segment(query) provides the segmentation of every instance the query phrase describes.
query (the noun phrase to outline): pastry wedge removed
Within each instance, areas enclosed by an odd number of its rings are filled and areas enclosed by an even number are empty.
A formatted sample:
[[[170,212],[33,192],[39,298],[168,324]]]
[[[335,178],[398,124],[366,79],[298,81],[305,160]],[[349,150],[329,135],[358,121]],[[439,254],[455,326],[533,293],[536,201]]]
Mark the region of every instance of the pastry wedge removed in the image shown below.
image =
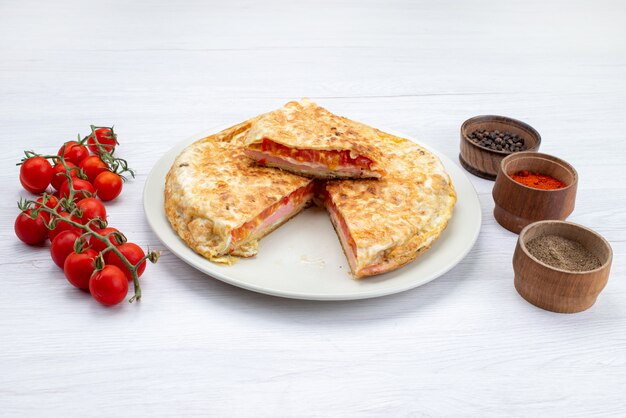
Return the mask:
[[[361,125],[357,126],[369,135],[368,145],[377,159],[377,166],[386,167],[385,177],[368,179],[336,179],[322,182],[281,170],[262,166],[246,156],[251,150],[245,146],[266,115],[262,115],[195,142],[186,148],[176,159],[167,176],[165,190],[165,210],[172,227],[191,248],[212,261],[231,264],[238,257],[255,256],[261,238],[298,213],[313,200],[327,208],[354,276],[360,278],[392,271],[412,261],[432,245],[445,229],[456,201],[455,190],[440,160],[426,149],[410,141]],[[306,107],[315,105],[292,102],[285,107]],[[354,122],[341,118],[347,126]],[[328,112],[324,110],[320,116],[323,120]]]
[[[444,230],[452,214],[456,198],[455,191],[448,175],[439,159],[429,151],[408,140],[378,131],[379,147],[383,153],[388,171],[385,177],[379,180],[338,180],[326,182],[318,197],[329,212],[331,220],[340,240],[353,274],[357,278],[381,274],[398,268],[413,260],[431,246]]]
[[[167,175],[165,190],[165,212],[174,230],[193,250],[212,261],[230,264],[236,260],[234,256],[247,257],[256,255],[259,240],[305,208],[311,202],[314,192],[314,180],[283,171],[260,166],[245,156],[242,143],[243,137],[255,120],[255,118],[198,141],[187,147],[177,158]]]
[[[252,126],[245,139],[246,154],[261,165],[275,167],[305,176],[325,179],[340,178],[380,178],[385,172],[380,163],[381,155],[378,149],[373,145],[377,138],[376,131],[372,128],[334,114],[308,100],[304,99],[287,103],[284,107],[261,116]]]

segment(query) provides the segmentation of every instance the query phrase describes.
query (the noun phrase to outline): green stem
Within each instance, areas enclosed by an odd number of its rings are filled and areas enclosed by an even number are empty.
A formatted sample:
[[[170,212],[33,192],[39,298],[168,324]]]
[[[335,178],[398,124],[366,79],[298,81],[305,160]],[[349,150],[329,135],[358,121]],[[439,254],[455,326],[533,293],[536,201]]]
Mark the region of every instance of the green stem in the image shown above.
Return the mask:
[[[149,257],[148,253],[140,262],[135,265],[131,264],[115,245],[110,242],[109,237],[112,233],[103,236],[91,228],[91,221],[84,225],[71,219],[62,217],[54,210],[45,206],[39,206],[41,207],[35,210],[46,212],[55,217],[60,218],[59,221],[65,222],[86,232],[82,235],[87,235],[92,236],[106,244],[106,249],[103,251],[111,251],[116,254],[125,266],[131,273],[133,279],[134,291],[134,296],[128,301],[131,302],[141,299],[141,289],[138,278],[137,271],[139,265]],[[27,201],[27,203],[37,204],[33,201]]]
[[[113,156],[116,148],[119,143],[112,127],[103,127],[91,125],[91,135],[88,135],[79,142],[82,144],[86,143],[91,138],[93,138],[94,144],[97,147],[100,158],[109,168],[113,172],[121,176],[124,181],[127,179],[121,174],[129,173],[132,178],[135,178],[135,171],[129,167],[127,161],[124,159]],[[98,139],[95,131],[100,128],[109,129],[111,137],[115,140],[115,145],[103,145]],[[111,151],[107,151],[107,147],[111,147]]]
[[[60,203],[62,208],[68,212],[72,212],[75,207],[74,196],[76,194],[76,190],[74,188],[74,184],[73,179],[71,175],[71,170],[78,171],[78,176],[82,178],[83,174],[82,170],[77,167],[69,167],[64,157],[65,143],[60,151],[61,155],[41,155],[42,158],[51,159],[55,161],[59,161],[63,166],[65,170],[65,174],[64,174],[68,181],[69,195],[63,205],[63,199],[60,199]]]
[[[133,280],[134,290],[134,295],[129,300],[131,303],[136,300],[140,300],[142,294],[137,271],[140,265],[148,259],[154,264],[158,258],[159,253],[150,251],[135,265],[131,264],[128,260],[110,240],[110,237],[118,232],[114,232],[103,235],[92,229],[92,224],[97,220],[91,220],[84,225],[71,219],[71,216],[76,214],[77,207],[74,198],[76,192],[71,174],[71,170],[78,170],[79,177],[84,178],[82,170],[76,167],[69,167],[64,157],[65,144],[61,151],[61,155],[42,155],[41,157],[55,161],[60,161],[65,170],[65,175],[68,180],[69,194],[67,197],[60,199],[58,204],[53,208],[46,207],[47,196],[44,192],[42,204],[38,204],[36,201],[28,200],[19,204],[20,209],[27,208],[31,205],[36,205],[33,214],[36,217],[39,212],[43,211],[51,215],[48,227],[53,224],[56,225],[60,222],[65,222],[85,232],[78,238],[83,240],[88,236],[92,236],[104,243],[105,247],[101,254],[111,251],[117,255],[124,265],[130,272]],[[112,155],[100,144],[95,133],[97,127],[91,126],[92,134],[98,149],[112,161],[116,161]],[[134,172],[127,167],[126,161],[120,159],[123,171],[129,171],[134,178]],[[70,214],[67,218],[59,215],[58,210],[59,206],[64,209]],[[111,129],[111,135],[114,135],[112,127]],[[27,151],[26,158],[30,156]],[[82,142],[86,141],[87,137]]]

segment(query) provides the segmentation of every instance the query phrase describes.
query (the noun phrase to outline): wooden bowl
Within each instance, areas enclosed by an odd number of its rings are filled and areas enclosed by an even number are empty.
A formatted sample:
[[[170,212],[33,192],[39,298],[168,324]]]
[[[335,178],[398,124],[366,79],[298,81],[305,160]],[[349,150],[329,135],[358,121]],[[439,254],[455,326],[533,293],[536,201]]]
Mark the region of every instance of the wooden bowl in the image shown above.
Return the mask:
[[[608,242],[597,233],[583,226],[569,222],[557,221],[540,221],[527,226],[520,233],[513,257],[514,281],[515,288],[522,297],[532,304],[546,310],[563,313],[573,313],[586,310],[594,304],[598,296],[607,283],[612,261],[612,250]],[[552,267],[540,261],[528,252],[526,245],[529,241],[540,235],[555,235],[579,242],[599,259],[601,266],[593,270],[580,272],[572,272]]]
[[[467,120],[462,124],[460,132],[461,139],[459,159],[461,164],[466,170],[475,175],[490,180],[495,180],[502,160],[508,155],[513,154],[509,152],[494,150],[478,145],[469,139],[469,135],[477,130],[485,129],[490,131],[497,130],[504,132],[510,132],[518,135],[524,139],[524,145],[527,147],[527,151],[537,151],[541,143],[541,138],[538,132],[529,125],[521,121],[503,116],[488,115],[474,117]]]
[[[574,208],[578,182],[578,175],[575,169],[568,163],[556,157],[542,153],[524,151],[526,152],[517,152],[506,157],[501,162],[501,168],[497,177],[492,193],[495,204],[494,211],[494,216],[500,225],[514,233],[518,233],[530,223],[542,220],[565,220],[572,212]],[[566,188],[551,190],[544,190],[526,186],[513,180],[509,175],[521,170],[526,170],[552,176],[566,184]]]

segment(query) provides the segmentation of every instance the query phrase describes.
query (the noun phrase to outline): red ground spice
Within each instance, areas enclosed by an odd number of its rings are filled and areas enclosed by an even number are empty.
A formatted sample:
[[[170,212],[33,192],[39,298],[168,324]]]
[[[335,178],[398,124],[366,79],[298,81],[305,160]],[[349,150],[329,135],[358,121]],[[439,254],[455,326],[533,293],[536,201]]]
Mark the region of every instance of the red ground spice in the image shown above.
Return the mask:
[[[537,173],[532,172],[525,170],[518,171],[520,172],[510,174],[511,178],[517,182],[529,187],[546,190],[551,190],[560,189],[566,187],[566,184],[555,178],[548,175]]]

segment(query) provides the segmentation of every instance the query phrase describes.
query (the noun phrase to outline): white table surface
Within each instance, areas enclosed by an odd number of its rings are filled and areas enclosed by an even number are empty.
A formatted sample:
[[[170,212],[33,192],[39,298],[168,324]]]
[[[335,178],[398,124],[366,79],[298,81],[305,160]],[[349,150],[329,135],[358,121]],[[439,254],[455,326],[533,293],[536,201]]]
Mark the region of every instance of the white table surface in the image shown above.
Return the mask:
[[[96,3],[65,1],[0,1],[0,137],[4,202],[0,208],[0,416],[175,416],[186,415],[243,416],[624,416],[626,412],[626,211],[626,150],[626,6],[621,1],[419,2],[402,1],[230,2],[116,1]],[[89,124],[115,124],[122,144],[119,151],[140,174],[109,207],[110,222],[142,246],[162,247],[144,219],[141,202],[143,181],[155,161],[176,142],[210,127],[237,122],[306,95],[342,115],[411,134],[457,161],[459,124],[471,116],[490,113],[508,115],[531,123],[543,136],[542,150],[562,157],[577,168],[580,178],[577,206],[570,220],[596,229],[612,243],[615,258],[609,283],[595,305],[583,314],[565,315],[543,311],[525,302],[514,290],[511,260],[516,238],[493,221],[492,182],[469,176],[479,194],[483,212],[482,234],[468,257],[449,273],[425,286],[391,297],[343,303],[308,302],[270,297],[231,287],[197,272],[165,251],[157,266],[149,266],[143,279],[143,301],[106,309],[70,286],[49,258],[49,248],[33,249],[22,245],[12,234],[17,200],[22,194],[16,165],[24,148],[50,153],[79,132],[86,134]]]

